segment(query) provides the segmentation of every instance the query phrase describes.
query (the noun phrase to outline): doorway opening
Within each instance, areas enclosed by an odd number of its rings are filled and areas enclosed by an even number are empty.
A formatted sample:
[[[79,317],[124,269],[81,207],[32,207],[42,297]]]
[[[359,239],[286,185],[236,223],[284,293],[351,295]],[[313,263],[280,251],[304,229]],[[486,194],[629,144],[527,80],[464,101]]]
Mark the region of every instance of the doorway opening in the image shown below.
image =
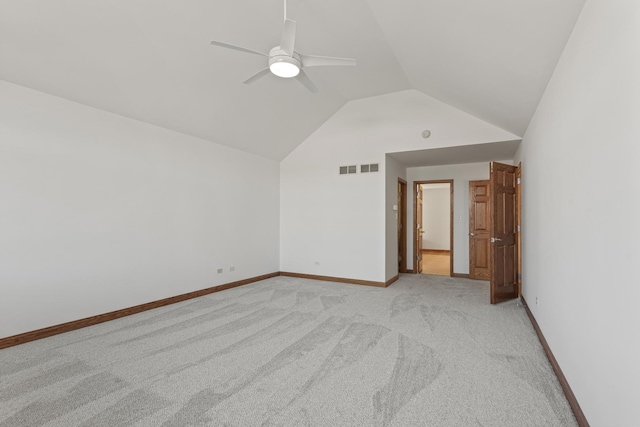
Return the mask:
[[[405,180],[398,178],[398,186],[397,207],[396,214],[397,218],[398,240],[398,269],[399,273],[407,273],[407,216],[406,212],[407,208],[407,183]]]
[[[414,181],[414,190],[415,194],[414,205],[414,263],[413,272],[420,274],[430,274],[448,276],[453,276],[453,258],[454,254],[453,241],[453,180],[431,180],[429,181]]]

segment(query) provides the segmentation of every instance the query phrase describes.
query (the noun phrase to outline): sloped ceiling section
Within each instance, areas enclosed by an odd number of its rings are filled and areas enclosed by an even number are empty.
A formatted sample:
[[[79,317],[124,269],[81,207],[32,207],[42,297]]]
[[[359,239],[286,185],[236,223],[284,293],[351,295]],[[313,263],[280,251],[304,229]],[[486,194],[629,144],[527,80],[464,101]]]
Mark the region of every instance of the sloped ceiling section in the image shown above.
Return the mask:
[[[321,67],[308,69],[308,74],[321,91],[313,95],[296,81],[280,79],[270,75],[248,86],[241,82],[266,66],[264,58],[211,46],[209,42],[214,39],[266,52],[279,43],[283,17],[282,0],[186,0],[178,2],[149,0],[88,2],[83,0],[0,0],[0,79],[111,112],[278,160],[285,157],[348,101],[414,88],[516,134],[522,135],[585,0],[490,0],[475,3],[464,0],[349,0],[288,0],[289,17],[298,23],[297,51],[308,54],[357,58],[358,67]]]
[[[477,117],[518,135],[523,136],[577,19],[585,0],[496,0],[480,1],[458,0],[430,0],[426,1],[406,0],[368,0],[412,87]]]

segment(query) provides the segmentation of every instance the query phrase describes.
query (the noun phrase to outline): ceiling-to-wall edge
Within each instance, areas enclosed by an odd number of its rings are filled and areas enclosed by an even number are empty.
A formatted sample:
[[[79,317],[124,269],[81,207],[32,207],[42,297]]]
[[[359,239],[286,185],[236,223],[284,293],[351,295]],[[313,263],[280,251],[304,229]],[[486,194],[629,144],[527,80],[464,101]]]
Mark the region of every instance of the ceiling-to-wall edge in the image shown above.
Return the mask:
[[[177,135],[184,136],[222,147],[230,150],[276,162],[281,161],[279,159],[266,156],[250,151],[242,149],[232,145],[223,143],[219,141],[213,141],[200,136],[162,126],[152,123],[134,118],[111,111],[103,109],[82,103],[75,100],[19,84],[6,80],[0,79],[0,85],[5,84],[9,87],[13,86],[22,90],[31,91],[51,97],[54,99],[58,99],[84,107],[93,110],[117,117],[145,126],[173,133]]]
[[[519,140],[521,137],[414,89],[408,89],[401,91],[349,101],[319,127],[295,149],[283,159],[283,163],[290,161],[305,152],[309,147],[317,145],[316,141],[332,138],[348,138],[338,146],[342,152],[365,150],[383,153],[390,153]],[[427,139],[423,138],[422,133],[425,129],[431,130],[431,136]]]

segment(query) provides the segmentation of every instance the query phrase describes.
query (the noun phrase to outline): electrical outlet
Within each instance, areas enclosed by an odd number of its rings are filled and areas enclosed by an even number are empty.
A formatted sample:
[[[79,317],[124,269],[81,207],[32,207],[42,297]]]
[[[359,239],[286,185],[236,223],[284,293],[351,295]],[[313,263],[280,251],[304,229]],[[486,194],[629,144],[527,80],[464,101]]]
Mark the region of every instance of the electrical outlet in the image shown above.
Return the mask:
[[[230,273],[231,272],[235,271],[235,267],[233,266],[232,265],[229,269]]]
[[[536,297],[535,300],[535,304],[538,305],[538,297]]]
[[[224,270],[222,268],[218,268],[217,270],[217,274],[219,274],[223,273]]]

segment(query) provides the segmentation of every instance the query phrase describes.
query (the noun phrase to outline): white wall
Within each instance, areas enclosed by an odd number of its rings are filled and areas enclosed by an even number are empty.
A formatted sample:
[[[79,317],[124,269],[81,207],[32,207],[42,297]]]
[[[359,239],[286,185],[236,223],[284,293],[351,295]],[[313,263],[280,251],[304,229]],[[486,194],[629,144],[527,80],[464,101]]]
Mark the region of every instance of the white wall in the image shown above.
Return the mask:
[[[0,81],[0,338],[241,279],[278,271],[279,225],[278,163],[269,160]],[[216,274],[217,268],[224,268],[224,274]]]
[[[386,154],[385,159],[386,184],[385,182],[386,199],[385,206],[386,227],[385,246],[385,262],[386,268],[385,277],[385,281],[390,279],[398,274],[398,216],[397,211],[392,208],[398,204],[398,178],[402,179],[406,182],[406,168],[402,164]]]
[[[423,236],[423,249],[440,250],[450,250],[450,189],[448,184],[436,184],[432,185],[426,184],[422,185],[423,193],[423,210],[422,221],[424,233]]]
[[[638,267],[640,256],[640,207],[638,187],[640,180],[640,145],[638,135],[640,109],[640,2],[629,0],[588,0],[526,134],[518,155],[523,163],[523,293],[591,425],[597,427],[640,425],[640,325]]]
[[[518,137],[414,90],[408,90],[349,102],[281,162],[281,237],[280,266],[283,271],[377,281],[386,281],[392,271],[387,269],[387,256],[393,256],[385,240],[393,234],[386,227],[396,227],[386,220],[388,185],[393,185],[393,179],[386,180],[385,153],[512,140]],[[380,163],[380,173],[340,176],[337,171],[340,165]],[[431,129],[432,137],[426,140],[421,137],[423,129]]]
[[[413,190],[415,181],[454,179],[454,226],[453,249],[454,273],[463,274],[469,274],[469,243],[468,239],[469,227],[469,181],[489,179],[489,162],[478,163],[408,168],[407,173],[408,184],[412,194],[408,199],[408,241],[413,242],[413,220],[414,198]],[[408,268],[413,268],[413,245],[408,246]],[[504,160],[496,159],[496,161],[507,164],[512,164],[512,160]]]

